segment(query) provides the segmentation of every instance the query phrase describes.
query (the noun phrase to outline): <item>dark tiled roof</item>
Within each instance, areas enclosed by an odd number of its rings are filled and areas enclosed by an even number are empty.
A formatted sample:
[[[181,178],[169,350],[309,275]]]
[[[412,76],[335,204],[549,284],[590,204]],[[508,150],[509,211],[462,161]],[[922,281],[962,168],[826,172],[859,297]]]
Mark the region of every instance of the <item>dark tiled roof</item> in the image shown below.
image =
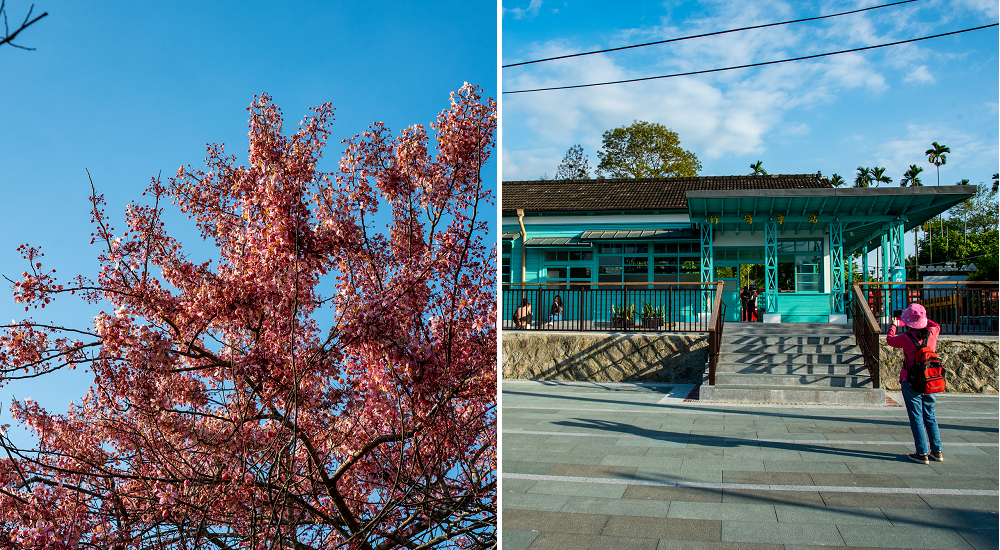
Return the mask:
[[[503,181],[502,186],[503,213],[514,213],[519,207],[528,212],[654,210],[687,209],[685,192],[691,191],[832,188],[828,180],[816,174],[799,175],[735,176],[718,176],[642,179],[545,180],[541,181]]]

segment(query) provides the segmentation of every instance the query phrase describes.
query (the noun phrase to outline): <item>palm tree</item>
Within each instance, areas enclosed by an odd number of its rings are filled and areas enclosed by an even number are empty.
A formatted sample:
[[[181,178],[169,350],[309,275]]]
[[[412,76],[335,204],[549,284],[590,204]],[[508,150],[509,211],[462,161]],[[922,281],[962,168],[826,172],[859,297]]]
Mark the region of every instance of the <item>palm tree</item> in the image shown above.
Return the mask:
[[[767,175],[769,174],[762,168],[762,163],[759,159],[756,163],[752,163],[750,166],[753,171],[750,175],[752,176]]]
[[[910,165],[909,169],[905,172],[903,177],[900,181],[900,186],[905,187],[908,185],[912,187],[923,186],[919,177],[918,176],[924,169],[915,165]]]
[[[875,185],[877,188],[879,183],[885,183],[887,184],[892,182],[892,178],[885,176],[886,168],[882,167],[872,167],[869,173],[870,175],[870,181],[875,183]]]
[[[839,187],[845,183],[844,179],[838,174],[835,173],[831,175],[830,181],[831,185],[835,187]]]
[[[922,186],[921,180],[918,176],[924,169],[915,165],[910,165],[909,169],[905,172],[903,177],[900,181],[900,186],[905,187],[908,185],[912,187]],[[915,267],[914,280],[919,279],[919,234],[920,226],[913,227],[914,237],[914,265]]]
[[[872,180],[871,175],[870,169],[866,167],[859,166],[857,169],[858,173],[855,180],[854,187],[857,188],[864,188],[868,187]]]
[[[945,153],[951,153],[950,148],[944,145],[941,145],[937,142],[932,142],[932,149],[928,149],[925,153],[928,157],[928,161],[936,166],[937,170],[937,185],[940,186],[940,179],[939,170],[940,166],[946,164],[946,158]]]
[[[1000,184],[1000,173],[995,173],[993,176],[992,194],[996,194],[998,191],[998,184]]]

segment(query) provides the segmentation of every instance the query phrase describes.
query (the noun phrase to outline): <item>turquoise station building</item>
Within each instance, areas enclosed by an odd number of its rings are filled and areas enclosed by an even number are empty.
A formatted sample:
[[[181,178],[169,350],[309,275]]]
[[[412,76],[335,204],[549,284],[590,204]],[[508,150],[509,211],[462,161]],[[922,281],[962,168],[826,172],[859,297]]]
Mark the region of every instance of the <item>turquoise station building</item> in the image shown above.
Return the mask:
[[[863,254],[865,273],[869,272],[867,252],[876,251],[879,281],[903,281],[903,234],[975,194],[975,186],[835,188],[820,173],[803,175],[713,176],[680,178],[507,181],[502,183],[502,240],[501,275],[503,284],[534,283],[557,289],[596,283],[722,282],[728,321],[740,321],[738,292],[741,286],[757,285],[764,322],[846,322],[845,290],[851,282],[845,264],[853,254]]]

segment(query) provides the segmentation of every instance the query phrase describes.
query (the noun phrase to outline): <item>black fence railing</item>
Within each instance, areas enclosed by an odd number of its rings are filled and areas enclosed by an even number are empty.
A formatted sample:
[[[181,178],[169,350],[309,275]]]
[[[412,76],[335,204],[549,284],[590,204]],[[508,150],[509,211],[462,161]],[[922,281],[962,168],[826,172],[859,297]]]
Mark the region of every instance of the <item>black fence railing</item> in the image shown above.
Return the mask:
[[[957,335],[968,334],[998,334],[998,315],[1000,308],[1000,283],[984,281],[938,282],[906,282],[897,283],[883,282],[857,282],[859,292],[847,292],[846,312],[854,313],[853,301],[864,299],[883,333],[888,329],[894,315],[912,303],[919,303],[925,307],[929,318],[941,325],[943,334]]]
[[[704,283],[654,283],[506,284],[502,286],[502,330],[532,330],[624,332],[708,332],[712,324],[713,309],[717,307],[716,295],[722,284],[718,282]]]

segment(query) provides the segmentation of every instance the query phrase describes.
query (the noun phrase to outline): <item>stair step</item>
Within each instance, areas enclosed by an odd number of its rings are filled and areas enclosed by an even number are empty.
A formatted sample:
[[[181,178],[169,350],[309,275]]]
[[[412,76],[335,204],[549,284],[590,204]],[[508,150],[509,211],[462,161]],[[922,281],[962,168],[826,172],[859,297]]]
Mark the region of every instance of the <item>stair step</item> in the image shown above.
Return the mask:
[[[710,386],[703,383],[699,391],[699,400],[710,401],[763,403],[794,403],[885,406],[885,393],[883,389],[863,388],[847,388],[815,387],[805,388],[782,386],[760,385],[741,386],[721,385]]]
[[[846,364],[863,363],[864,359],[861,353],[811,354],[798,354],[778,353],[766,354],[744,353],[733,353],[720,351],[719,361],[729,363],[776,363],[809,364],[829,363]]]
[[[839,388],[872,388],[872,382],[867,373],[860,375],[856,374],[848,375],[790,375],[755,373],[716,372],[716,385],[733,386],[765,386],[798,387],[802,389]]]
[[[721,345],[847,345],[856,345],[854,334],[840,335],[825,335],[821,336],[799,335],[761,335],[739,334],[731,335],[724,332],[720,340]]]
[[[800,375],[868,375],[867,367],[863,364],[848,364],[826,363],[804,364],[780,363],[760,363],[756,364],[719,362],[716,369],[717,373],[725,372],[751,374]]]
[[[860,354],[860,348],[852,342],[848,344],[826,345],[811,344],[807,345],[796,345],[774,344],[767,345],[753,344],[731,344],[723,343],[719,352],[730,353],[769,354]]]
[[[723,328],[723,336],[728,334],[751,335],[764,335],[777,334],[793,336],[822,336],[839,334],[840,335],[853,334],[853,328],[850,324],[806,323],[771,324],[761,323],[724,323]]]

